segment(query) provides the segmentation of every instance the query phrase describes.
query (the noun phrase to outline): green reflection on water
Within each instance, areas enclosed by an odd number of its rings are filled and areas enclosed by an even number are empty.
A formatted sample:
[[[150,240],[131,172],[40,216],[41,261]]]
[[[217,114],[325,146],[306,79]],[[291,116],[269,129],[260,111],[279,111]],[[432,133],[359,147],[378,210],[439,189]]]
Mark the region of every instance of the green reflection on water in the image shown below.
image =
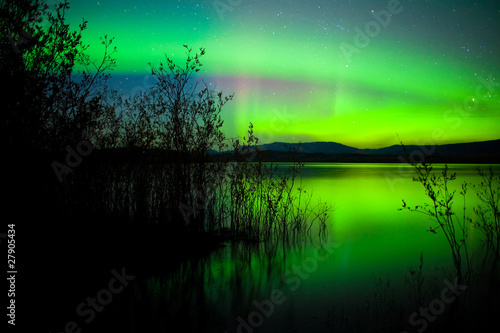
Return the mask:
[[[246,320],[262,301],[271,299],[273,291],[280,293],[283,303],[274,305],[273,315],[265,318],[259,329],[264,332],[299,331],[327,331],[324,321],[327,309],[339,304],[358,309],[372,295],[380,291],[374,282],[377,278],[389,279],[395,292],[406,297],[408,292],[403,280],[410,268],[418,267],[421,252],[424,256],[424,275],[428,280],[453,273],[450,249],[443,235],[425,231],[435,223],[426,216],[406,211],[398,211],[403,200],[412,205],[422,204],[426,199],[422,185],[412,180],[413,171],[410,167],[397,164],[309,164],[303,171],[302,187],[335,207],[328,222],[329,230],[328,239],[321,243],[314,232],[297,247],[283,251],[279,244],[230,244],[196,264],[186,264],[173,280],[161,282],[160,277],[152,277],[146,290],[159,295],[156,305],[163,304],[172,313],[178,313],[164,321],[184,319],[192,330],[236,332],[238,323],[236,318],[240,317]],[[450,165],[450,171],[457,172],[457,180],[451,183],[451,188],[459,190],[464,179],[473,184],[481,180],[475,171],[476,165]],[[479,246],[481,239],[477,231],[471,228],[470,236],[474,241],[474,246]],[[467,205],[470,209],[478,202],[471,191]],[[458,196],[454,207],[457,212],[461,211],[462,205]],[[412,304],[407,303],[407,311],[412,312]],[[438,173],[443,165],[436,165],[435,169]],[[498,165],[493,168],[498,172]]]

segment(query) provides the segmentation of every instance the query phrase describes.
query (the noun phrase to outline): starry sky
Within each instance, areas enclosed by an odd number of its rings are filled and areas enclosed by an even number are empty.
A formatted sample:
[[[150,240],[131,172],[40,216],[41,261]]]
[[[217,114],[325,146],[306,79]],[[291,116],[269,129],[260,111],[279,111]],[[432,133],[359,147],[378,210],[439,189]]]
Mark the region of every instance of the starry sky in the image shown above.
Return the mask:
[[[471,1],[461,0],[288,0],[284,1],[244,0],[210,0],[204,1],[182,0],[71,0],[67,20],[76,28],[83,18],[89,22],[83,38],[92,57],[99,58],[103,51],[98,38],[105,35],[115,38],[117,66],[113,73],[112,86],[126,96],[148,88],[154,82],[148,62],[159,64],[167,54],[180,64],[185,60],[184,43],[195,49],[205,47],[206,53],[199,77],[217,89],[236,96],[225,107],[222,114],[226,136],[233,137],[245,135],[250,121],[254,124],[254,131],[263,143],[279,141],[291,142],[332,141],[361,148],[378,148],[399,143],[397,135],[407,144],[441,144],[499,139],[500,117],[500,2],[496,0]]]

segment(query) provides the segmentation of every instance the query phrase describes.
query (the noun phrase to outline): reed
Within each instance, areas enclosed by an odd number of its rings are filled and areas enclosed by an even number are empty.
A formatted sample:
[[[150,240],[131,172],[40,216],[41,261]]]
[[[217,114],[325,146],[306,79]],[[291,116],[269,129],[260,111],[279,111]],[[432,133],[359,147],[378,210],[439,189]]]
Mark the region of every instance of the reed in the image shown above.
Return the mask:
[[[500,199],[500,177],[496,176],[490,166],[487,173],[478,168],[478,173],[483,179],[479,185],[472,185],[465,180],[461,185],[461,189],[459,193],[462,198],[463,209],[459,214],[454,208],[456,190],[450,190],[450,183],[456,180],[456,173],[450,173],[446,164],[439,175],[435,173],[431,164],[425,162],[418,164],[411,162],[415,169],[417,175],[412,179],[423,185],[426,196],[431,200],[421,205],[412,206],[406,203],[404,198],[401,210],[407,210],[424,214],[430,217],[436,224],[427,231],[437,233],[438,229],[442,231],[451,249],[452,259],[459,282],[468,283],[472,277],[473,269],[471,261],[472,255],[469,244],[469,233],[471,225],[480,230],[483,234],[487,251],[485,259],[492,256],[494,270],[498,269],[500,239],[499,235],[500,219],[499,207]],[[470,187],[474,189],[479,200],[477,206],[473,208],[475,218],[470,217],[467,213],[467,194]],[[401,142],[402,146],[406,153],[406,147]]]

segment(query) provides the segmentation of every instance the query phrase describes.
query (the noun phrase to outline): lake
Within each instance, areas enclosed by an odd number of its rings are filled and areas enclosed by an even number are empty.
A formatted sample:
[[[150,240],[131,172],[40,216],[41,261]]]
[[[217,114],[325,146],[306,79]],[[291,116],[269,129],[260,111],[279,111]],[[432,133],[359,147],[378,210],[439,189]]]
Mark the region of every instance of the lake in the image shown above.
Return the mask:
[[[174,275],[137,278],[129,305],[130,331],[215,332],[332,332],[371,331],[371,327],[385,327],[384,318],[389,318],[396,313],[403,322],[416,310],[411,288],[415,285],[409,270],[417,271],[423,253],[423,275],[428,287],[426,296],[429,300],[440,295],[444,278],[453,278],[454,270],[448,243],[440,229],[436,234],[426,231],[437,224],[424,214],[400,210],[403,198],[411,207],[426,202],[423,185],[413,181],[414,171],[411,166],[398,164],[309,164],[303,169],[301,186],[313,195],[313,201],[318,198],[335,206],[329,217],[327,239],[320,240],[315,231],[303,239],[302,244],[285,252],[271,244],[227,244],[201,261],[185,263]],[[450,184],[457,192],[454,207],[459,216],[462,212],[463,200],[458,193],[464,180],[476,185],[480,180],[475,165],[449,165],[449,172],[457,172],[457,179]],[[476,202],[474,190],[469,190],[466,208],[472,217],[472,207]],[[481,235],[476,229],[470,229],[470,236],[475,247],[481,244]],[[443,166],[437,164],[434,169],[439,172]],[[498,175],[500,165],[494,167]]]

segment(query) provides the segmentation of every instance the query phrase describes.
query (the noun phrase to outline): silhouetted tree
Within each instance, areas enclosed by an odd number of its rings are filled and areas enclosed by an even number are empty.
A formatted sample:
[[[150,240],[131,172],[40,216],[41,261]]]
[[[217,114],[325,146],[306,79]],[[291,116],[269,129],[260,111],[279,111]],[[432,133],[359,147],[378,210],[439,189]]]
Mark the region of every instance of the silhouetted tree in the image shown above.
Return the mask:
[[[109,77],[105,72],[116,66],[112,56],[115,51],[111,46],[113,39],[103,38],[104,52],[103,59],[97,62],[90,59],[86,52],[88,46],[82,43],[82,34],[88,22],[82,21],[77,31],[72,31],[65,20],[65,13],[69,6],[68,1],[63,1],[54,7],[54,12],[41,0],[6,0],[1,3],[0,10],[2,20],[0,24],[1,41],[0,48],[0,70],[2,82],[1,98],[4,110],[2,117],[2,134],[4,141],[17,149],[30,149],[49,151],[61,151],[67,144],[74,144],[82,139],[82,135],[94,127],[105,117],[113,115],[112,106],[107,104],[109,91],[106,82]],[[75,72],[76,65],[82,68]]]
[[[89,182],[84,177],[80,177],[77,184],[72,180],[64,187],[58,183],[51,166],[54,159],[64,160],[67,146],[75,148],[78,143],[108,126],[105,120],[116,121],[114,107],[110,100],[111,92],[107,86],[108,72],[116,65],[112,54],[116,51],[111,46],[113,40],[105,36],[101,41],[104,49],[102,59],[94,62],[86,53],[88,46],[83,43],[82,34],[88,24],[83,19],[74,32],[66,21],[65,14],[69,7],[69,2],[64,0],[50,9],[43,0],[0,0],[0,62],[1,138],[5,146],[4,157],[7,162],[5,172],[6,183],[3,189],[7,194],[6,208],[21,221],[25,220],[29,226],[34,220],[32,214],[39,216],[60,216],[64,222],[63,211],[81,211],[81,198],[87,193],[82,186]]]
[[[161,63],[156,67],[150,64],[156,82],[150,89],[125,101],[123,114],[124,130],[123,142],[126,147],[140,149],[160,148],[169,152],[169,175],[165,189],[168,193],[168,205],[172,215],[168,220],[175,221],[181,224],[185,224],[178,207],[188,205],[198,206],[197,200],[206,196],[206,180],[211,171],[208,163],[211,150],[221,150],[226,146],[225,137],[221,129],[223,122],[220,116],[221,109],[233,96],[227,96],[211,87],[196,76],[202,66],[200,59],[206,52],[202,47],[194,56],[192,49],[185,45],[187,58],[185,65],[177,65],[166,55],[166,64]],[[189,227],[201,226],[203,219],[202,211]]]
[[[126,147],[147,149],[148,148],[161,148],[181,154],[200,157],[213,149],[219,150],[225,147],[225,137],[221,130],[223,123],[220,114],[222,108],[234,95],[224,96],[222,92],[216,90],[196,77],[202,66],[200,59],[206,53],[202,47],[199,52],[192,56],[192,49],[185,45],[187,56],[185,66],[176,65],[173,60],[166,56],[166,66],[162,62],[157,68],[150,63],[156,82],[150,89],[125,101],[124,106],[125,136],[123,140]]]

